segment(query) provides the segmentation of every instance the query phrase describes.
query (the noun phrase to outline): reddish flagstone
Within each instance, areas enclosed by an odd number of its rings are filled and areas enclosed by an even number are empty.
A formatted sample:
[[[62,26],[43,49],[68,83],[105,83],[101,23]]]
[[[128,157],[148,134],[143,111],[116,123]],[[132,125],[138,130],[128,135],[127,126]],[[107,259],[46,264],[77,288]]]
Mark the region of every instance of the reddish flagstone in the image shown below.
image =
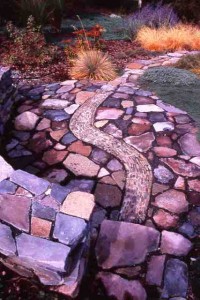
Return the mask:
[[[153,150],[158,157],[172,157],[176,155],[177,153],[177,151],[173,149],[165,147],[154,147]]]
[[[51,222],[40,218],[34,217],[32,217],[31,220],[31,233],[32,235],[41,237],[45,238],[49,238],[52,224]]]
[[[136,96],[135,98],[134,96],[134,99],[137,105],[138,104],[153,104],[156,102],[152,99],[147,97],[140,96]]]
[[[188,210],[188,202],[186,201],[186,197],[184,193],[182,192],[171,189],[171,190],[166,191],[155,198],[155,205],[159,207],[167,210],[173,213],[176,213],[178,214],[189,211]]]
[[[62,162],[64,160],[68,153],[68,151],[58,151],[54,149],[52,149],[50,150],[45,152],[42,159],[48,164],[50,165],[54,165],[54,164]]]
[[[78,93],[77,93],[75,102],[77,103],[75,104],[82,104],[87,101],[87,100],[95,95],[95,94],[94,92],[82,91]]]
[[[200,176],[200,167],[199,167],[196,165],[185,161],[172,158],[165,158],[161,160],[163,162],[173,170],[176,174],[181,175],[187,177],[195,177]]]
[[[92,147],[89,145],[84,145],[82,141],[77,141],[73,143],[68,147],[68,151],[77,153],[88,157],[90,154],[92,150]]]
[[[36,153],[39,153],[43,151],[51,146],[52,146],[52,142],[48,139],[47,140],[46,133],[44,132],[39,132],[35,134],[34,135],[29,141],[28,144],[28,148]]]
[[[0,220],[4,221],[8,223],[21,230],[23,230],[27,232],[29,231],[29,214],[31,205],[31,201],[30,198],[25,197],[21,197],[9,195],[5,195],[1,196],[0,194]]]
[[[142,64],[136,63],[129,63],[129,65],[128,63],[126,67],[129,69],[140,69],[144,66]]]
[[[62,130],[51,131],[50,134],[51,137],[58,142],[59,142],[62,137],[68,132],[68,129],[60,129]]]
[[[132,124],[128,129],[129,136],[130,135],[139,135],[150,130],[151,125],[149,124]]]
[[[178,223],[179,217],[177,216],[172,215],[167,212],[163,210],[159,210],[154,214],[153,219],[155,223],[156,223],[158,227],[162,228],[167,229],[171,227],[176,227]]]
[[[188,181],[189,189],[192,190],[197,191],[195,192],[200,192],[200,180],[196,179],[194,180],[190,180]]]
[[[171,139],[167,136],[161,136],[163,135],[156,137],[156,140],[159,146],[166,147],[171,147],[172,143]]]
[[[112,299],[121,300],[129,299],[142,300],[146,300],[147,296],[145,290],[141,284],[138,280],[127,280],[117,275],[110,273],[106,273],[102,272],[98,274],[98,277],[104,286],[106,290],[107,295]]]

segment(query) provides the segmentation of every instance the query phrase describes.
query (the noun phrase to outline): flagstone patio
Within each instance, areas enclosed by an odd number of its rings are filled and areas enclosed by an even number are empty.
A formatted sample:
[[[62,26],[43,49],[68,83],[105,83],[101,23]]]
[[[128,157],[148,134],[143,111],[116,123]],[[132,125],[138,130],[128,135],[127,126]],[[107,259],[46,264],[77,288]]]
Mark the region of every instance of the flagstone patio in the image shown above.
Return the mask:
[[[197,131],[194,121],[186,112],[165,103],[151,92],[143,90],[137,82],[140,75],[148,68],[159,65],[167,65],[175,63],[185,52],[168,54],[149,60],[140,60],[128,65],[123,75],[112,82],[93,82],[69,80],[65,82],[34,87],[21,85],[16,93],[9,81],[10,71],[2,68],[0,88],[4,100],[9,98],[9,112],[13,104],[17,105],[17,112],[12,122],[2,117],[1,134],[5,136],[9,129],[9,137],[2,141],[4,146],[2,150],[0,180],[0,261],[7,267],[23,276],[38,280],[52,290],[62,293],[73,298],[78,295],[82,279],[87,269],[89,253],[96,253],[96,280],[104,286],[107,296],[122,300],[127,296],[140,300],[146,299],[150,289],[154,286],[162,299],[187,299],[190,276],[188,269],[190,259],[196,259],[197,243],[200,227],[200,145],[195,136]],[[0,107],[0,113],[6,111]]]

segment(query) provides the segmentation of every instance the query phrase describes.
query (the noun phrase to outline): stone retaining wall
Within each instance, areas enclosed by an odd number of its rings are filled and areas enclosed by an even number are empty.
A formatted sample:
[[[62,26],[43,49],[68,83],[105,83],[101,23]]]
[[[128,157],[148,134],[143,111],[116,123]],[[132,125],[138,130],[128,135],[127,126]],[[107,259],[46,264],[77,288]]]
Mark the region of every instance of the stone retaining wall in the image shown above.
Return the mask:
[[[17,100],[18,99],[16,90],[13,84],[11,76],[11,69],[7,67],[1,67],[0,65],[0,135],[4,134],[4,128],[7,121],[9,120],[12,109],[14,104]]]
[[[77,296],[81,279],[83,275],[87,259],[89,243],[88,237],[90,225],[89,224],[90,216],[94,207],[94,196],[89,193],[90,185],[85,184],[85,191],[80,191],[78,186],[72,185],[65,188],[57,184],[52,184],[46,180],[20,170],[15,170],[0,156],[1,173],[0,174],[0,217],[1,221],[0,226],[0,261],[7,267],[21,275],[27,277],[34,279],[38,278],[41,283],[45,285],[50,286],[52,290],[60,292],[73,297]],[[81,200],[87,204],[87,210],[81,210]]]
[[[94,205],[94,196],[90,193],[90,184],[86,184],[84,189],[80,192],[78,185],[75,184],[66,188],[43,179],[21,170],[16,170],[0,156],[0,262],[10,269],[22,276],[30,278],[50,287],[51,290],[59,292],[74,298],[78,294],[79,286],[85,270],[85,265],[87,261],[89,242],[89,221]],[[10,118],[11,113],[14,105],[22,96],[25,93],[23,89],[18,91],[13,85],[12,81],[10,68],[0,67],[0,138],[5,132],[5,127]],[[88,203],[87,211],[80,211],[80,200]]]

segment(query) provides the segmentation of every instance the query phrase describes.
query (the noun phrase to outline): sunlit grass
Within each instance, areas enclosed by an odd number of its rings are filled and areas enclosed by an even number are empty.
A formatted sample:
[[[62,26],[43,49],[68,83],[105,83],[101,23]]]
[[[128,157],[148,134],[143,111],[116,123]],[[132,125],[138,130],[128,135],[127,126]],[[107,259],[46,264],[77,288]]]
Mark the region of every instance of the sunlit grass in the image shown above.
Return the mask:
[[[200,50],[200,31],[198,27],[193,26],[189,25],[180,24],[170,28],[162,27],[157,29],[146,27],[144,27],[139,31],[136,39],[141,45],[144,49],[154,51],[165,51],[188,50]]]

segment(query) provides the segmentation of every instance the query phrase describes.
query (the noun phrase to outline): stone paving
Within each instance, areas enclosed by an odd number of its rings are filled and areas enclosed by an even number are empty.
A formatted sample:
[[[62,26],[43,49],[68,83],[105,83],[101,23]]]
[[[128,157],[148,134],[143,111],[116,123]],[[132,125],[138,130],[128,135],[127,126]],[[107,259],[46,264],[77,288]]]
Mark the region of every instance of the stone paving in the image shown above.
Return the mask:
[[[9,141],[6,141],[4,157],[10,164],[0,157],[1,168],[0,177],[0,261],[23,276],[35,278],[52,289],[71,297],[77,296],[82,278],[85,273],[90,242],[95,246],[90,248],[96,258],[96,279],[104,288],[106,298],[147,300],[151,289],[155,288],[159,296],[154,299],[187,299],[190,282],[188,269],[191,259],[195,260],[198,252],[197,241],[200,230],[200,146],[195,136],[197,130],[191,117],[186,112],[165,103],[151,92],[143,90],[138,84],[137,80],[144,70],[153,66],[174,64],[184,53],[170,53],[150,60],[139,60],[128,65],[123,76],[109,83],[68,80],[64,82],[35,87],[21,86],[18,91],[21,96],[21,103],[18,107]],[[142,208],[142,218],[137,218],[137,206]],[[127,193],[129,197],[128,206],[126,201]],[[123,208],[126,203],[126,215]]]

